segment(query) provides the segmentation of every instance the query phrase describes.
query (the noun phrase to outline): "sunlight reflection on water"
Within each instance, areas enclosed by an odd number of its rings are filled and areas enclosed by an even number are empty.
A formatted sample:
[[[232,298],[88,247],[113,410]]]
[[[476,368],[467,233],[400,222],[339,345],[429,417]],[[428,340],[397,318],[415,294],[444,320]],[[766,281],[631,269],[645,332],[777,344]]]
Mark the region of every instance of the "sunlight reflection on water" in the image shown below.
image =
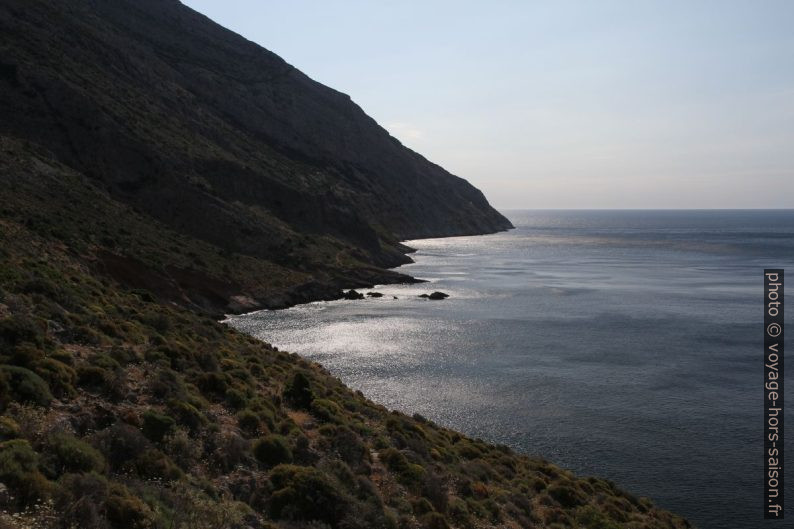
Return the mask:
[[[794,212],[510,212],[517,230],[488,236],[410,241],[416,262],[399,270],[431,281],[427,284],[378,286],[384,298],[314,303],[280,311],[264,311],[228,319],[233,326],[276,345],[320,362],[349,385],[388,407],[420,413],[444,425],[550,459],[580,473],[601,475],[686,516],[703,528],[745,529],[758,521],[760,431],[759,344],[761,268],[794,266]],[[416,296],[436,289],[452,294],[446,301],[428,301]]]

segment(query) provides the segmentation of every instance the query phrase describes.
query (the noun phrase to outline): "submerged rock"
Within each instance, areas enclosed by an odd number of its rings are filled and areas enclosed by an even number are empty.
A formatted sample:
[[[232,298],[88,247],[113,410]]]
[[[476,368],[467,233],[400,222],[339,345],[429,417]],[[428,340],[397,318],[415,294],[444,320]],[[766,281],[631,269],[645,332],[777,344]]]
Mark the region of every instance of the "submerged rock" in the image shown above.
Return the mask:
[[[383,297],[383,294],[379,292],[367,292],[366,296],[377,298]]]
[[[357,300],[364,299],[364,295],[360,293],[353,289],[343,293],[343,299],[352,300]]]

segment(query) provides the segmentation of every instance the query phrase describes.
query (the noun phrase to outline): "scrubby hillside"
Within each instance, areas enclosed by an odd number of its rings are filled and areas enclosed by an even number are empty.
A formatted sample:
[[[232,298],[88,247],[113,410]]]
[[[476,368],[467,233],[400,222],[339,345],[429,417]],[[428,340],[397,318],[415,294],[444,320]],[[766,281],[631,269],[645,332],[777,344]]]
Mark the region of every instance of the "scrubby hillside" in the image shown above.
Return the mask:
[[[228,270],[230,282],[273,291],[294,281],[293,272],[271,262],[225,251],[181,234],[119,202],[80,175],[25,143],[3,139],[0,172],[0,455],[0,527],[210,529],[237,528],[470,528],[491,527],[682,528],[689,524],[600,478],[579,478],[547,462],[466,437],[425,420],[389,411],[347,388],[319,366],[256,341],[188,308],[218,287],[203,282],[217,270]],[[140,274],[162,290],[174,288],[173,299],[161,298],[144,285],[130,285]]]

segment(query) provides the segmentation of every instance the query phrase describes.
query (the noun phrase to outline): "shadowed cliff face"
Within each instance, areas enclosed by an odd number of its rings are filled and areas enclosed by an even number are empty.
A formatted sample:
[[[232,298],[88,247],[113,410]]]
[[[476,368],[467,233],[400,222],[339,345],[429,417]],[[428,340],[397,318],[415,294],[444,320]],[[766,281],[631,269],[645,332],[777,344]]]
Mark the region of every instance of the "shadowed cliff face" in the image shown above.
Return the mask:
[[[366,263],[391,267],[407,260],[396,241],[409,238],[485,233],[510,228],[510,223],[489,205],[480,191],[400,144],[345,95],[315,82],[272,53],[223,28],[177,2],[168,0],[57,1],[37,0],[7,0],[0,7],[0,30],[4,36],[0,57],[0,133],[31,142],[51,152],[56,160],[89,177],[113,196],[181,232],[231,251],[292,265],[289,249],[300,242],[310,245],[317,237],[339,240]],[[301,266],[312,268],[311,259]]]

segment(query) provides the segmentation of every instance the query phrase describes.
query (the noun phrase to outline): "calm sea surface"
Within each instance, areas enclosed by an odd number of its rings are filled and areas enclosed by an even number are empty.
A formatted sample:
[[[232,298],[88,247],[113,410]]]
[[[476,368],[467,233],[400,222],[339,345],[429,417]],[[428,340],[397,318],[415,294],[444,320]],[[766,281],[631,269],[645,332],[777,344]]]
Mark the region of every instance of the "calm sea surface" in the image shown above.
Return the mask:
[[[794,283],[794,211],[506,211],[517,229],[495,235],[409,241],[416,262],[398,270],[431,281],[426,284],[376,287],[385,297],[358,301],[318,302],[280,311],[264,311],[229,319],[231,325],[281,347],[320,362],[354,388],[386,406],[426,416],[444,425],[548,459],[580,474],[602,476],[683,515],[702,528],[741,529],[783,526],[762,521],[762,268],[785,267]],[[437,289],[452,295],[445,301],[426,301],[416,296]],[[794,520],[794,488],[788,486],[787,522]],[[794,464],[790,431],[787,455]]]

